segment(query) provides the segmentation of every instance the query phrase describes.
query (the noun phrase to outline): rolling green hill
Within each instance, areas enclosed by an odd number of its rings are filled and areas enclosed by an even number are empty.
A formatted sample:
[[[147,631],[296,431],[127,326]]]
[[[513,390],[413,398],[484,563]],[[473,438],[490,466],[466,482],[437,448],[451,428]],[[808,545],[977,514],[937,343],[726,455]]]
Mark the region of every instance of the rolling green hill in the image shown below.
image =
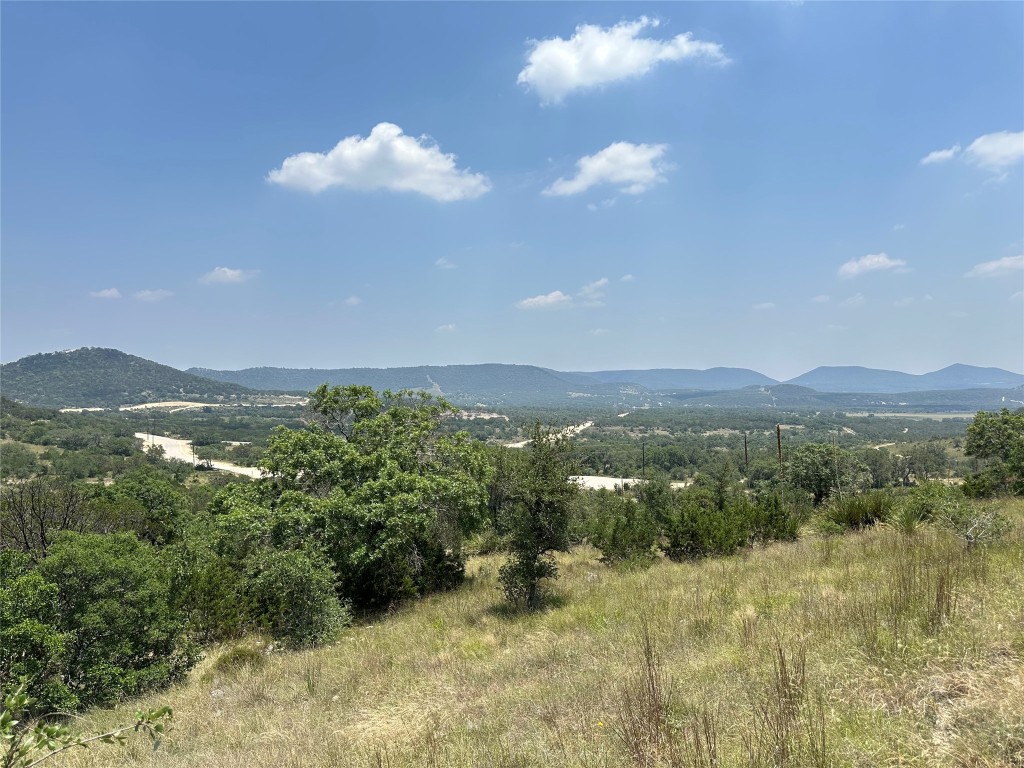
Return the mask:
[[[5,397],[31,405],[58,407],[115,407],[120,405],[171,400],[214,402],[237,399],[258,394],[240,385],[201,377],[113,349],[95,347],[34,355],[3,365],[0,369],[0,386]]]

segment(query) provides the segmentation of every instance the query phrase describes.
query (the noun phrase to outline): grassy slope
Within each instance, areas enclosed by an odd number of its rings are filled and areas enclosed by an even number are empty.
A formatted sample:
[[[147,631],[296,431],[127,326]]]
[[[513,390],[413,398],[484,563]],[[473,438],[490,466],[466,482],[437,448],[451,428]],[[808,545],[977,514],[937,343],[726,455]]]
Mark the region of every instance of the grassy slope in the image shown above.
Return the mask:
[[[539,766],[702,765],[687,735],[696,715],[709,715],[721,765],[749,765],[748,749],[762,752],[761,765],[923,766],[928,765],[1005,766],[1024,764],[1024,612],[1024,501],[1006,506],[1016,528],[1006,543],[963,557],[959,544],[938,531],[925,531],[912,541],[884,528],[829,541],[810,538],[724,559],[679,565],[663,562],[644,572],[618,572],[598,564],[593,550],[579,550],[562,558],[561,605],[539,615],[509,617],[501,614],[495,575],[501,559],[487,556],[470,563],[474,578],[464,589],[409,605],[377,624],[352,628],[332,649],[270,656],[264,668],[226,676],[212,672],[215,649],[185,686],[150,697],[142,705],[172,704],[178,716],[172,737],[155,756],[141,740],[120,753],[110,746],[72,754],[62,765],[274,766]],[[641,710],[640,723],[658,721],[649,717],[651,698],[637,676],[646,669],[640,647],[645,622],[660,659],[654,670],[669,687],[669,726],[623,739],[631,701]],[[118,711],[91,713],[81,725],[98,729],[129,719],[135,703]],[[806,653],[806,679],[779,683],[778,653],[781,648],[790,672]],[[814,758],[823,733],[825,758]],[[663,735],[675,731],[674,747]]]

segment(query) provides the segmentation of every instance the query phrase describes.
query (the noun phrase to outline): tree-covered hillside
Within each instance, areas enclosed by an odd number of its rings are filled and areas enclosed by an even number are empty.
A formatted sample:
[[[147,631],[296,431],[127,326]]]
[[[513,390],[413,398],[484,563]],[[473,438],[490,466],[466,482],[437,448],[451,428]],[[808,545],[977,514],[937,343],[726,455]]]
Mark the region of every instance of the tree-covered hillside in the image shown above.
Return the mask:
[[[240,385],[204,378],[113,349],[95,347],[34,355],[3,365],[0,371],[0,383],[4,396],[31,405],[58,407],[114,407],[119,405],[169,400],[216,401],[237,399],[255,393]]]

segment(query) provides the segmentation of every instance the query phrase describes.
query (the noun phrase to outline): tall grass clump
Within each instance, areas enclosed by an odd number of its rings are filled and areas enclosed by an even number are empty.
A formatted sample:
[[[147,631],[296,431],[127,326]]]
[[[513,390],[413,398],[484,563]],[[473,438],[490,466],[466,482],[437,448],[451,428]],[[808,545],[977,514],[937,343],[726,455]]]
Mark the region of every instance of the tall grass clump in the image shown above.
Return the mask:
[[[888,490],[875,490],[853,495],[833,495],[821,508],[822,524],[836,531],[857,530],[872,526],[886,518],[893,504],[893,497]]]

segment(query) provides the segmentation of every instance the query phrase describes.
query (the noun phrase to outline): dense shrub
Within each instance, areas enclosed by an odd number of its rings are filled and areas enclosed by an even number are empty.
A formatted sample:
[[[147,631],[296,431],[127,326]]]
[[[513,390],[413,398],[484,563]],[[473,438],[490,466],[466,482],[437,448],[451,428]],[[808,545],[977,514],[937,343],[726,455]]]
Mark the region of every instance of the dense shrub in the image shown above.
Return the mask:
[[[678,561],[703,557],[731,554],[751,540],[754,506],[743,496],[726,500],[723,508],[719,508],[715,494],[707,489],[699,488],[688,488],[678,495],[676,507],[665,531],[663,549],[670,559]]]
[[[28,680],[35,700],[31,714],[72,710],[77,706],[78,698],[62,678],[69,635],[59,627],[58,589],[56,585],[48,583],[33,569],[29,556],[12,550],[0,551],[0,698],[13,693],[22,679]]]
[[[63,532],[51,545],[48,556],[38,564],[38,573],[45,582],[56,587],[58,612],[55,624],[66,640],[61,677],[78,698],[78,705],[109,704],[120,698],[167,684],[182,677],[199,657],[195,649],[184,637],[182,620],[171,610],[168,575],[153,548],[127,534],[106,535]]]
[[[594,493],[595,509],[588,523],[590,542],[601,551],[603,560],[611,564],[620,563],[643,564],[651,562],[654,556],[654,547],[659,537],[659,530],[646,506],[634,499],[617,495],[604,490]]]
[[[334,588],[334,578],[329,564],[322,555],[299,550],[281,550],[265,549],[252,554],[245,563],[244,594],[248,619],[271,637],[293,647],[307,647],[331,640],[350,620],[348,612],[340,602]]]

